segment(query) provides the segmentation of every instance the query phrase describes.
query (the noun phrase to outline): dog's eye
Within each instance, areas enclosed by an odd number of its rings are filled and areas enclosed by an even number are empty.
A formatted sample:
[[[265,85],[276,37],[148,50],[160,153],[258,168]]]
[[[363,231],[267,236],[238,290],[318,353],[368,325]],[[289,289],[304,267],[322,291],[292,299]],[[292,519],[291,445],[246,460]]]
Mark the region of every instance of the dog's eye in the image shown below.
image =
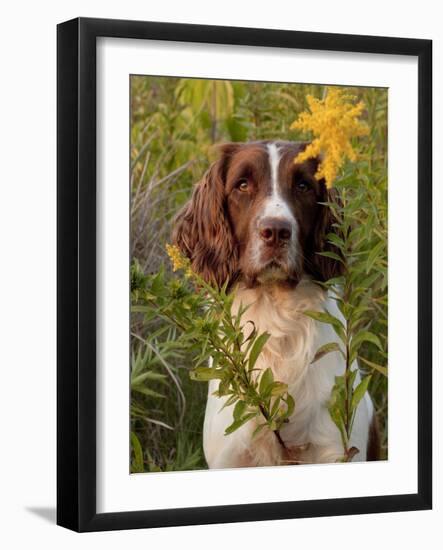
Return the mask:
[[[303,180],[298,180],[300,181],[296,181],[295,185],[296,189],[302,192],[303,192],[307,191],[310,187],[309,183],[307,181]]]
[[[249,183],[247,179],[246,178],[242,178],[237,182],[236,187],[239,190],[243,192],[247,192],[249,189]]]

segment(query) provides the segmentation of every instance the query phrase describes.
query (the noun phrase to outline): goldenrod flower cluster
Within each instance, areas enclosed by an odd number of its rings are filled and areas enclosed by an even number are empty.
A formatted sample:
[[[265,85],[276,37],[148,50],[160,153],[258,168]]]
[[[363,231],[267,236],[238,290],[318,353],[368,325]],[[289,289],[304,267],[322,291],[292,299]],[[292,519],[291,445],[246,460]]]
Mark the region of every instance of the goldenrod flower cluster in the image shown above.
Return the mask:
[[[331,187],[346,157],[353,162],[357,159],[357,155],[352,146],[350,139],[368,134],[368,125],[358,120],[365,106],[361,101],[355,105],[352,101],[356,98],[337,87],[327,87],[326,98],[319,100],[308,94],[307,99],[310,112],[302,112],[290,128],[313,132],[314,138],[304,151],[298,154],[293,162],[299,163],[311,158],[320,156],[321,161],[316,175],[318,179],[325,178],[327,188]]]
[[[166,244],[166,251],[172,263],[172,267],[174,272],[181,269],[185,269],[185,277],[191,277],[193,273],[190,264],[190,260],[182,254],[178,247],[174,245]]]

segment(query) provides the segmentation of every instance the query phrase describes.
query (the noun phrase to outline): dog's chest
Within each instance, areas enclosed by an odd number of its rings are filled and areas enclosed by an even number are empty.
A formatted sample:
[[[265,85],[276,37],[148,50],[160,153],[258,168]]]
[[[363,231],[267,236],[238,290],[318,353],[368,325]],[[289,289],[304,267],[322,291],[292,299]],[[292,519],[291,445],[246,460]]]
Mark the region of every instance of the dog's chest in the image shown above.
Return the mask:
[[[308,441],[310,424],[319,406],[326,402],[330,393],[334,377],[335,367],[330,370],[312,364],[312,360],[318,348],[333,337],[329,327],[316,322],[303,312],[310,310],[318,311],[322,309],[326,298],[321,288],[309,281],[304,281],[295,289],[274,293],[261,290],[242,290],[236,296],[237,307],[241,304],[249,306],[244,315],[244,319],[253,322],[244,326],[255,326],[259,332],[268,332],[270,336],[255,366],[262,371],[270,367],[276,380],[288,384],[288,390],[294,398],[296,404],[295,411],[289,423],[285,425],[282,431],[287,442],[299,445]]]
[[[303,312],[310,310],[320,310],[324,300],[325,294],[319,287],[308,280],[304,280],[294,289],[288,289],[260,287],[256,289],[237,289],[234,304],[234,310],[238,310],[239,306],[248,306],[243,316],[243,328],[247,336],[254,326],[259,333],[267,332],[270,336],[256,364],[257,368],[261,370],[271,368],[276,379],[287,384],[291,387],[299,382],[311,361],[314,354],[317,338],[317,324]]]

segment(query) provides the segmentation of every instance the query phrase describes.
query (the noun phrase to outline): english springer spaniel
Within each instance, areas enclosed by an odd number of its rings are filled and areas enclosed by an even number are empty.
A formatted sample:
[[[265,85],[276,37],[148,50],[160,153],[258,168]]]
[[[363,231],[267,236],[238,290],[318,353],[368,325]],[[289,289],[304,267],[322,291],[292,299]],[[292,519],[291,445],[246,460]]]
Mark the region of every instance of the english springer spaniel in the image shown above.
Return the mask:
[[[295,156],[306,147],[306,143],[273,141],[230,143],[220,146],[220,155],[196,186],[191,199],[177,216],[172,239],[191,260],[193,269],[209,281],[221,285],[229,278],[231,291],[235,293],[234,307],[249,306],[244,314],[245,327],[249,319],[260,332],[267,331],[270,335],[255,368],[272,368],[275,379],[286,383],[295,401],[295,412],[281,430],[281,437],[287,449],[296,449],[297,463],[318,463],[335,462],[344,455],[339,431],[331,419],[327,407],[335,377],[344,373],[344,360],[338,352],[331,352],[311,365],[316,350],[325,343],[337,341],[337,336],[329,325],[317,322],[304,314],[305,309],[321,311],[325,307],[334,315],[340,317],[336,302],[315,281],[324,281],[341,273],[341,263],[315,253],[328,249],[327,233],[334,231],[331,209],[321,204],[332,197],[324,182],[315,179],[319,159],[309,160],[301,164],[294,164]],[[276,465],[284,463],[288,458],[282,446],[268,429],[253,438],[254,422],[250,421],[230,435],[224,435],[226,427],[232,423],[232,406],[222,408],[223,400],[214,396],[219,381],[210,381],[204,424],[204,452],[209,468],[223,468]],[[350,444],[360,450],[353,460],[377,460],[379,446],[374,411],[370,397],[366,394],[357,411]]]

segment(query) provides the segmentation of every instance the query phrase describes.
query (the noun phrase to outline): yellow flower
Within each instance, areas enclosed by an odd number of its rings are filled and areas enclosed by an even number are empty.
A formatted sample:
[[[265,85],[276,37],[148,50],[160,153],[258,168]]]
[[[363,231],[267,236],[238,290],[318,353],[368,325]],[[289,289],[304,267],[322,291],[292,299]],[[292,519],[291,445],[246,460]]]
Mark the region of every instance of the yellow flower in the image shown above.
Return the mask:
[[[191,269],[189,259],[182,254],[178,247],[174,245],[166,244],[166,250],[169,257],[172,263],[173,269],[174,272],[180,269],[185,269],[185,277],[191,277],[193,273]]]
[[[314,138],[304,151],[298,154],[293,162],[300,163],[310,158],[320,156],[321,160],[316,175],[318,179],[325,178],[326,186],[330,189],[346,157],[353,162],[357,159],[357,155],[352,146],[350,139],[368,134],[368,128],[366,124],[358,120],[365,106],[363,102],[353,104],[354,96],[347,94],[338,87],[328,87],[326,97],[320,100],[308,95],[307,100],[310,112],[302,112],[290,128],[313,132]]]

